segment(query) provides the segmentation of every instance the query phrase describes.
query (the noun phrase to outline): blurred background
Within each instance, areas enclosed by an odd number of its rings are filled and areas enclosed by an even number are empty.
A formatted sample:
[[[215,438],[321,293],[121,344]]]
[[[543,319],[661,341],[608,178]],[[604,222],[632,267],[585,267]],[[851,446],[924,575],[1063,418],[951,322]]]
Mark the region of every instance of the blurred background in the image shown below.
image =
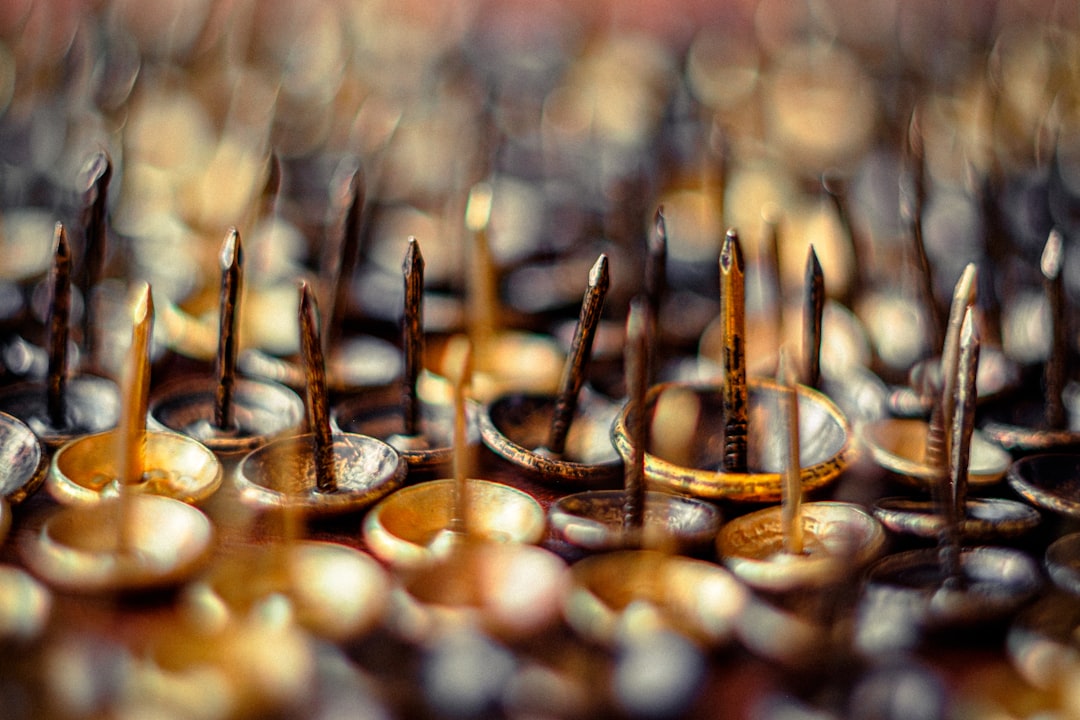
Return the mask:
[[[77,248],[89,158],[104,149],[113,159],[109,277],[149,279],[159,300],[197,316],[216,304],[216,253],[227,228],[235,224],[245,238],[250,281],[256,285],[324,268],[342,206],[341,181],[360,166],[367,182],[365,230],[353,286],[352,312],[362,320],[396,322],[401,293],[398,269],[405,237],[418,236],[428,257],[429,324],[450,329],[462,320],[455,300],[465,283],[465,207],[471,188],[483,181],[493,190],[488,238],[511,325],[553,313],[576,314],[580,282],[600,248],[614,255],[609,315],[620,318],[639,283],[645,236],[657,206],[664,204],[669,224],[669,284],[678,313],[663,318],[670,334],[688,344],[696,341],[716,310],[716,258],[725,227],[738,227],[751,260],[759,259],[769,223],[779,228],[780,289],[798,293],[807,244],[813,243],[825,267],[828,293],[859,309],[874,300],[859,289],[912,284],[903,197],[919,196],[920,221],[941,304],[966,261],[993,264],[981,277],[980,300],[994,336],[1021,361],[1039,360],[1048,341],[1033,334],[1027,286],[1037,281],[1037,256],[1051,225],[1074,234],[1080,181],[1080,145],[1073,139],[1080,82],[1079,9],[1071,3],[897,0],[559,2],[554,0],[494,2],[174,0],[97,2],[9,0],[0,7],[0,238],[4,317],[24,318],[27,280],[43,276],[50,255],[52,222],[71,224]],[[296,333],[265,327],[253,310],[244,323],[247,342],[287,353]],[[857,241],[849,242],[822,178],[843,189]],[[929,349],[916,341],[913,347],[878,351],[898,373]],[[280,190],[268,202],[265,180],[271,152],[283,168]],[[1075,294],[1080,276],[1070,257],[1067,286]],[[894,319],[918,329],[918,310]]]

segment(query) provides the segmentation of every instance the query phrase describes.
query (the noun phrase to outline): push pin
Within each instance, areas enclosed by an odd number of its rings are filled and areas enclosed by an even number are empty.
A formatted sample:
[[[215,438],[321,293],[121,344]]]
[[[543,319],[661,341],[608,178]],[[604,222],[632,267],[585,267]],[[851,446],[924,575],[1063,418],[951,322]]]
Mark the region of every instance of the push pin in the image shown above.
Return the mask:
[[[423,305],[424,297],[424,260],[417,240],[410,237],[403,267],[405,304],[402,323],[405,370],[398,402],[373,403],[369,391],[338,403],[334,409],[334,420],[339,428],[345,432],[369,435],[389,443],[408,464],[410,471],[428,471],[450,464],[453,456],[453,417],[447,406],[423,401],[420,395],[418,384],[423,365],[424,351]]]
[[[940,396],[940,401],[929,421],[907,418],[880,420],[863,426],[863,439],[876,463],[892,473],[902,481],[921,487],[933,487],[945,471],[947,461],[943,454],[947,423],[946,418],[951,419],[957,379],[957,364],[960,332],[966,311],[975,304],[976,268],[969,264],[956,284],[942,354],[942,365],[940,386],[927,379],[932,388],[926,393]],[[972,437],[968,481],[970,485],[988,485],[999,482],[1013,461],[1008,453],[975,430]]]
[[[175,585],[190,576],[207,558],[213,532],[208,518],[193,506],[158,492],[197,500],[220,483],[222,469],[211,453],[193,440],[168,433],[147,433],[145,429],[150,333],[154,313],[148,284],[144,285],[134,305],[131,347],[124,377],[122,419],[116,432],[74,440],[56,453],[49,479],[50,490],[59,500],[75,503],[46,518],[38,534],[22,547],[27,565],[49,584],[67,591],[92,593],[138,591]],[[71,466],[79,475],[61,473],[74,456],[80,456]],[[187,475],[193,464],[202,475]]]
[[[753,588],[774,592],[821,588],[836,582],[855,568],[862,568],[879,556],[885,545],[885,533],[877,521],[859,506],[842,502],[803,503],[800,475],[800,421],[796,387],[788,371],[786,357],[782,349],[777,377],[777,386],[780,392],[777,425],[786,428],[786,461],[783,479],[781,505],[770,507],[733,519],[724,526],[717,537],[717,549],[724,563],[736,577]]]
[[[508,485],[467,477],[467,402],[464,389],[468,381],[471,348],[468,339],[458,335],[448,348],[451,369],[455,384],[453,467],[454,477],[421,483],[398,490],[377,504],[364,519],[364,539],[372,553],[393,567],[412,568],[430,564],[447,551],[447,539],[462,535],[462,527],[467,527],[470,534],[485,541],[532,544],[540,541],[546,528],[543,509],[530,495]]]
[[[71,273],[72,259],[66,229],[58,222],[55,227],[55,250],[51,274],[52,290],[48,318],[48,368],[46,382],[27,382],[14,385],[0,392],[0,410],[15,416],[27,424],[51,451],[78,436],[106,431],[116,425],[120,411],[119,394],[114,383],[104,378],[85,374],[69,376],[69,328],[72,293]]]
[[[39,533],[21,547],[28,567],[48,584],[62,591],[85,593],[137,592],[176,586],[191,577],[207,561],[213,538],[213,531],[209,520],[201,511],[181,501],[159,495],[133,494],[125,500],[113,499],[95,505],[65,507],[46,520]]]
[[[645,473],[651,486],[700,498],[772,503],[781,499],[783,460],[778,444],[769,432],[748,432],[747,427],[770,428],[785,391],[774,382],[757,378],[747,381],[745,369],[743,262],[737,235],[729,230],[721,256],[722,300],[725,358],[724,376],[719,385],[669,382],[653,386],[645,397],[645,413],[651,413],[667,392],[691,393],[699,406],[698,422],[684,445],[693,451],[683,459],[652,452],[645,453]],[[800,475],[804,493],[827,485],[847,467],[855,452],[846,418],[836,405],[821,393],[801,385],[797,387],[802,442]],[[625,407],[613,424],[612,437],[616,448],[625,461],[632,446]]]
[[[326,366],[325,374],[328,385],[336,390],[388,385],[402,373],[402,359],[399,351],[391,342],[369,335],[342,338],[339,333],[345,317],[362,234],[363,214],[366,197],[366,184],[362,169],[355,168],[341,187],[345,209],[338,241],[331,244],[321,275],[326,279],[329,304],[328,321],[321,330]],[[248,375],[265,378],[295,388],[303,388],[307,381],[305,365],[250,347],[238,357],[239,367]],[[272,313],[278,310],[264,306],[259,312]]]
[[[469,461],[466,440],[465,393],[471,374],[470,341],[460,337],[449,345],[455,401],[454,476],[449,482],[449,502],[444,505],[442,523],[416,522],[416,508],[431,507],[430,496],[444,493],[441,480],[417,485],[391,496],[371,512],[365,522],[365,539],[374,552],[399,570],[402,585],[395,622],[398,633],[418,640],[428,638],[451,627],[475,627],[499,637],[516,638],[531,636],[555,623],[566,584],[565,565],[557,555],[533,545],[515,542],[508,532],[500,536],[489,528],[513,524],[511,531],[522,528],[520,518],[537,518],[536,539],[542,534],[543,514],[536,500],[524,514],[513,506],[516,490],[494,483],[468,479]],[[426,537],[416,538],[418,526],[424,526]],[[415,494],[409,507],[409,492],[424,488],[423,492]],[[478,518],[488,527],[474,528]],[[402,528],[412,537],[394,533]]]
[[[616,478],[621,470],[621,462],[610,441],[609,430],[618,406],[601,400],[581,397],[594,340],[607,290],[610,284],[607,255],[600,255],[590,271],[570,352],[565,363],[557,396],[517,393],[499,396],[484,407],[480,415],[481,436],[488,447],[501,457],[537,476],[543,482],[553,484],[603,485]]]
[[[645,406],[646,386],[650,363],[648,348],[651,320],[647,302],[638,299],[631,305],[626,328],[626,372],[629,408],[626,413],[631,440],[630,453],[625,465],[624,490],[598,490],[568,495],[553,503],[549,512],[549,522],[556,536],[572,545],[593,551],[648,547],[690,553],[700,550],[714,538],[722,520],[720,511],[709,503],[689,497],[662,492],[648,492],[646,483],[644,448],[649,447],[648,436],[651,419]]]
[[[1035,594],[1043,583],[1039,569],[1029,556],[1013,549],[985,546],[965,547],[962,543],[964,511],[960,494],[964,484],[961,479],[968,469],[972,428],[970,422],[954,424],[946,448],[950,480],[940,493],[942,519],[938,547],[927,550],[912,550],[883,558],[868,571],[865,608],[902,608],[909,635],[893,641],[907,645],[917,640],[919,634],[957,626],[970,626],[999,619],[1014,611]],[[963,412],[968,422],[973,416],[974,393],[972,387],[978,355],[979,341],[971,313],[967,311],[960,335],[959,367],[963,367],[967,387],[957,402],[968,406]],[[884,629],[874,627],[876,610],[866,616],[865,637],[872,637]]]
[[[389,576],[371,556],[343,544],[302,539],[303,514],[305,509],[303,475],[290,478],[283,478],[289,484],[281,488],[283,497],[281,538],[272,543],[240,548],[224,557],[212,567],[196,592],[209,592],[236,615],[249,617],[260,604],[275,596],[287,598],[298,624],[319,637],[339,641],[358,638],[383,619],[389,599]],[[302,461],[295,457],[288,465],[294,467]]]
[[[849,309],[827,298],[823,268],[812,244],[808,249],[805,266],[801,311],[801,333],[797,336],[784,322],[784,315],[794,315],[795,308],[785,308],[783,291],[780,280],[778,213],[771,207],[763,210],[766,226],[766,238],[759,253],[760,303],[767,311],[759,312],[757,320],[747,331],[747,367],[755,376],[774,372],[779,348],[783,345],[801,343],[803,349],[799,371],[802,385],[822,392],[841,408],[846,417],[864,421],[878,419],[884,415],[888,387],[869,367],[871,360],[870,343],[859,320]],[[717,330],[721,325],[718,321],[706,331],[701,340],[701,356],[721,360],[724,337]]]
[[[196,504],[210,497],[221,485],[223,474],[221,464],[209,449],[196,440],[170,432],[150,431],[146,429],[150,372],[150,341],[154,318],[154,310],[150,287],[144,283],[134,305],[132,339],[124,374],[123,401],[121,405],[121,421],[115,430],[81,436],[68,442],[57,450],[53,456],[47,479],[47,489],[56,500],[65,504],[94,504],[125,492],[161,495]],[[125,454],[116,450],[127,445],[138,445],[138,452]]]
[[[308,515],[323,515],[363,510],[403,484],[408,467],[393,448],[381,441],[368,436],[332,432],[327,394],[327,386],[320,334],[317,303],[308,284],[300,282],[299,320],[307,380],[306,403],[309,434],[276,440],[253,451],[243,458],[237,468],[236,479],[242,501],[260,507],[281,509],[289,496],[278,488],[290,487],[294,477],[304,478],[304,486],[296,501]]]
[[[171,383],[161,390],[150,405],[151,420],[166,428],[193,437],[221,456],[233,456],[248,452],[266,443],[272,438],[300,425],[303,419],[303,402],[290,388],[271,382],[237,377],[238,326],[239,302],[242,293],[243,257],[239,233],[233,227],[226,236],[220,255],[221,285],[219,300],[219,330],[215,365],[217,385],[211,386],[201,379],[186,379]]]
[[[939,491],[951,493],[959,515],[959,532],[962,540],[979,542],[1020,536],[1037,526],[1041,518],[1039,512],[1025,503],[999,498],[968,498],[968,451],[974,426],[978,356],[972,307],[965,312],[960,341],[961,350],[956,369],[959,379],[956,385],[956,399],[953,404],[953,414],[947,426],[951,433],[950,444],[963,454],[963,460],[953,472],[948,475],[949,485]],[[875,503],[874,514],[882,524],[894,532],[926,538],[937,538],[946,528],[946,518],[942,516],[937,503],[905,498],[885,498]]]
[[[1074,409],[1071,402],[1067,404],[1065,393],[1068,376],[1069,328],[1063,273],[1065,258],[1064,238],[1058,230],[1052,230],[1046,243],[1041,258],[1041,268],[1051,329],[1051,347],[1043,372],[1044,395],[1042,404],[1026,403],[1022,400],[1010,405],[1010,412],[990,419],[983,425],[983,430],[989,438],[1011,452],[1019,454],[1070,450],[1080,447],[1080,430],[1073,428]]]
[[[340,543],[297,539],[279,548],[249,547],[229,556],[211,568],[202,583],[236,613],[245,617],[260,603],[277,594],[289,599],[298,624],[318,637],[338,642],[358,638],[369,632],[384,618],[390,594],[390,582],[386,571],[370,556]]]

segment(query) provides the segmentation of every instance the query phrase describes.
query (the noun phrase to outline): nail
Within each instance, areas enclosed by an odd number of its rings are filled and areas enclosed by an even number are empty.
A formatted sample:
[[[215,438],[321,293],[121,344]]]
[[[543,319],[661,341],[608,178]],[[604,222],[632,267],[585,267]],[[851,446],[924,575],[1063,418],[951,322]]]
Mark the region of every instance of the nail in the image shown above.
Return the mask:
[[[782,489],[781,510],[782,532],[785,552],[792,555],[801,555],[804,551],[804,531],[802,517],[802,495],[798,397],[794,378],[789,367],[789,362],[785,348],[780,348],[776,381],[781,391],[780,395],[786,429],[786,459]]]
[[[724,380],[723,385],[723,409],[724,447],[721,471],[733,473],[745,473],[747,468],[748,395],[745,360],[745,314],[744,263],[738,236],[734,230],[729,230],[726,235],[720,257],[721,293],[721,313],[723,333]]]
[[[644,466],[649,439],[649,420],[646,416],[645,398],[647,389],[649,308],[647,301],[636,297],[631,304],[627,319],[626,330],[625,365],[629,407],[626,416],[629,426],[630,444],[630,455],[625,466],[623,528],[627,537],[640,541],[640,532],[644,525],[646,482]]]
[[[92,157],[87,165],[88,187],[84,195],[83,226],[85,244],[84,251],[82,292],[84,304],[83,321],[83,340],[88,361],[92,366],[95,362],[96,352],[93,341],[96,322],[93,304],[93,292],[104,276],[107,253],[107,225],[106,221],[108,190],[113,171],[110,156],[102,151]]]
[[[56,223],[54,233],[55,250],[52,271],[52,296],[49,309],[48,364],[47,383],[47,406],[49,421],[53,428],[63,428],[67,426],[66,386],[67,382],[67,358],[71,301],[71,272],[72,258],[66,230],[61,223]]]
[[[305,366],[306,391],[308,422],[314,437],[315,450],[314,461],[316,477],[316,487],[319,492],[334,492],[337,488],[335,473],[333,439],[331,429],[324,360],[320,335],[318,305],[307,281],[301,281],[300,286],[300,317],[301,343]]]
[[[588,285],[583,297],[579,316],[568,357],[564,366],[550,426],[546,449],[556,456],[561,456],[565,450],[566,440],[586,375],[593,345],[607,291],[610,284],[607,255],[601,254],[589,272]]]
[[[822,339],[822,326],[825,301],[825,292],[823,272],[812,244],[808,253],[805,272],[805,297],[803,309],[803,326],[802,349],[803,369],[802,376],[804,384],[816,389],[820,383],[820,354]]]
[[[338,242],[336,254],[330,258],[328,271],[325,276],[331,280],[331,310],[325,331],[324,348],[335,347],[340,336],[349,304],[351,284],[358,262],[360,240],[364,218],[363,214],[366,196],[366,183],[362,168],[358,167],[351,173],[342,193],[348,198],[346,209],[341,228],[341,236]]]
[[[1051,321],[1051,349],[1044,368],[1045,418],[1046,425],[1052,429],[1063,429],[1067,427],[1068,419],[1062,395],[1066,380],[1068,341],[1068,332],[1062,271],[1064,263],[1064,252],[1063,235],[1056,229],[1050,233],[1042,254],[1040,266],[1044,279],[1044,289]]]
[[[415,237],[410,237],[402,268],[404,279],[404,313],[402,327],[404,352],[405,374],[402,390],[404,436],[415,436],[420,434],[420,403],[417,393],[417,382],[423,365],[424,345],[423,312],[425,262],[418,242]]]
[[[146,434],[150,365],[150,343],[153,329],[154,309],[150,285],[144,282],[135,292],[135,300],[132,307],[132,328],[131,343],[124,367],[121,394],[121,414],[118,426],[118,464],[120,469],[119,492],[118,550],[122,553],[127,552],[132,546],[132,507],[131,486],[141,483],[145,464],[144,449]]]
[[[471,342],[466,335],[458,335],[450,339],[445,352],[444,366],[453,387],[454,414],[453,445],[454,449],[453,472],[454,476],[450,531],[466,535],[469,533],[469,519],[471,515],[467,485],[467,479],[472,465],[467,438],[466,392],[471,382],[473,367],[473,350]]]

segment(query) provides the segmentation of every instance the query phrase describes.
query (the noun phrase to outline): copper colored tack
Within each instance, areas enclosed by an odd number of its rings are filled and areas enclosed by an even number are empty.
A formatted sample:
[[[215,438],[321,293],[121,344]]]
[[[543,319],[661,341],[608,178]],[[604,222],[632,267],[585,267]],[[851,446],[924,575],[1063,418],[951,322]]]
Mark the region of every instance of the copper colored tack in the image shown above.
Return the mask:
[[[237,467],[236,478],[241,500],[254,506],[281,510],[295,502],[307,515],[322,515],[354,512],[367,508],[403,484],[408,466],[391,446],[370,436],[333,432],[331,425],[317,303],[309,285],[302,281],[299,291],[299,315],[306,376],[306,407],[308,434],[276,440],[253,451],[243,458]],[[292,488],[298,479],[301,485],[299,493],[285,492],[281,488]]]
[[[479,419],[481,435],[486,445],[500,456],[525,469],[542,482],[557,485],[608,485],[617,478],[621,467],[607,434],[616,407],[591,394],[582,396],[593,342],[600,319],[605,296],[610,283],[607,256],[601,255],[590,270],[570,353],[564,365],[558,391],[554,396],[516,393],[499,396],[482,409]]]
[[[591,551],[644,547],[681,552],[701,552],[715,534],[721,523],[721,513],[715,506],[697,499],[650,489],[645,467],[652,408],[645,403],[648,368],[650,315],[646,298],[638,298],[632,304],[627,318],[625,365],[628,394],[626,413],[631,448],[624,466],[624,486],[622,490],[596,490],[568,495],[557,500],[549,509],[549,522],[557,537],[570,544]]]
[[[120,411],[120,398],[116,385],[106,378],[90,375],[72,375],[69,358],[69,327],[72,291],[71,282],[72,258],[66,230],[62,224],[56,223],[54,237],[55,246],[51,276],[52,294],[49,305],[48,332],[48,369],[45,383],[26,382],[10,386],[0,392],[0,409],[25,421],[50,449],[55,449],[78,436],[107,430],[117,423]]]
[[[249,452],[277,436],[297,429],[303,420],[303,401],[286,386],[268,381],[238,377],[237,366],[239,316],[243,274],[243,257],[241,237],[234,227],[226,235],[220,254],[221,283],[219,297],[219,328],[215,361],[215,383],[192,377],[172,380],[156,392],[150,403],[150,419],[166,428],[195,438],[220,455],[227,457]]]

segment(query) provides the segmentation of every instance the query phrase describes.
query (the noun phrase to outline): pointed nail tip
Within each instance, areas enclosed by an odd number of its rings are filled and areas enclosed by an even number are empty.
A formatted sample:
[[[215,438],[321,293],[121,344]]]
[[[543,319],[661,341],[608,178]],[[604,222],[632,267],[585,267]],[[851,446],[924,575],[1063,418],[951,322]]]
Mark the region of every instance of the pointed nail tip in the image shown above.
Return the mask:
[[[654,221],[655,235],[657,239],[666,241],[666,219],[663,205],[659,205],[654,214]]]
[[[728,273],[734,270],[741,272],[744,270],[744,261],[741,250],[741,246],[737,231],[733,229],[730,229],[726,232],[721,251],[720,261],[721,269],[724,273]]]
[[[966,305],[970,305],[974,303],[976,299],[977,287],[977,266],[973,263],[968,263],[962,272],[954,288],[954,302],[961,302]]]
[[[86,166],[87,178],[87,187],[92,187],[105,184],[110,180],[112,172],[112,162],[109,154],[106,150],[102,149],[92,155],[88,161]]]
[[[241,242],[240,235],[236,227],[231,227],[227,233],[223,242],[220,256],[221,262],[223,268],[228,268],[238,264],[241,248]]]
[[[1063,248],[1063,237],[1059,230],[1055,228],[1050,233],[1044,248],[1040,261],[1041,271],[1045,278],[1053,280],[1059,277],[1063,264],[1064,257]]]
[[[406,276],[422,271],[424,267],[424,260],[419,243],[415,236],[409,236],[407,243],[407,247],[402,266],[403,272]]]
[[[591,288],[602,287],[606,288],[609,283],[609,265],[607,255],[602,253],[597,259],[590,270],[589,277],[589,285]]]
[[[153,315],[153,306],[152,289],[148,282],[142,281],[135,291],[135,302],[133,303],[132,314],[133,320],[136,324],[140,324],[144,322]]]
[[[300,280],[298,283],[298,291],[301,305],[303,306],[312,304],[314,300],[310,284],[307,280]]]

